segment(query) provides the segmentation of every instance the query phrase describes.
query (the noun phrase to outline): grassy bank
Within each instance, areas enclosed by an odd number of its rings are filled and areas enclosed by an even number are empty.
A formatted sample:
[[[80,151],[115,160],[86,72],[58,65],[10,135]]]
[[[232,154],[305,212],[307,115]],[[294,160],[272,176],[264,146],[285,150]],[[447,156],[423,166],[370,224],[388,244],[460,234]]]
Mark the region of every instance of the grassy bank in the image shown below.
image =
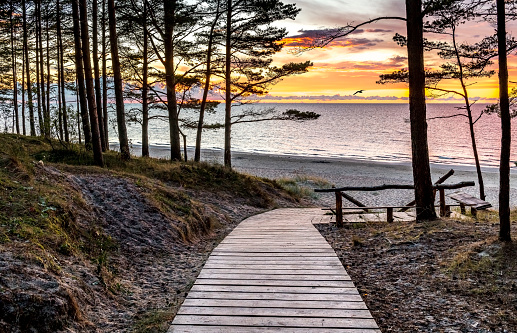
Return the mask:
[[[116,152],[105,152],[105,168],[94,167],[92,154],[79,145],[64,145],[60,142],[6,134],[1,134],[0,142],[0,332],[28,331],[51,332],[65,330],[86,332],[97,330],[100,322],[106,327],[101,331],[163,331],[211,250],[240,220],[252,214],[279,206],[299,205],[299,199],[287,192],[276,182],[240,174],[221,166],[205,163],[189,163],[143,158],[122,161]],[[99,305],[114,317],[105,317],[97,312]],[[117,313],[124,313],[124,319],[117,318]]]

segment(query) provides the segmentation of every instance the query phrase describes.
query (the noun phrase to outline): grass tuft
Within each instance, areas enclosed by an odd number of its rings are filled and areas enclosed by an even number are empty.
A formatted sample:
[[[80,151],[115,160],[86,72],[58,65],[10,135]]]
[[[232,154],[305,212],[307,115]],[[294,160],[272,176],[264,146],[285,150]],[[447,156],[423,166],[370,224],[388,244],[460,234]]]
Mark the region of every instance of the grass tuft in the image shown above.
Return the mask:
[[[318,195],[314,191],[315,188],[329,188],[333,185],[324,179],[319,177],[307,175],[298,175],[293,178],[280,178],[276,180],[276,183],[294,197],[298,199],[308,198],[317,199]]]

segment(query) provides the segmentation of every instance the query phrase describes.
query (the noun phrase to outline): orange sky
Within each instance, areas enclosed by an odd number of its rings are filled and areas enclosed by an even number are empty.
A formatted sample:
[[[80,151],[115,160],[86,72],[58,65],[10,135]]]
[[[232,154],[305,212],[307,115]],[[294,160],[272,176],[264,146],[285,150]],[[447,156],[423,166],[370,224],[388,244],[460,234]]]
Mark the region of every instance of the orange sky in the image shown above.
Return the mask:
[[[398,46],[392,39],[396,32],[405,35],[404,21],[384,21],[370,25],[346,39],[335,42],[329,47],[309,51],[299,55],[293,55],[292,50],[303,45],[325,28],[334,28],[350,23],[356,23],[376,17],[390,15],[405,17],[403,0],[369,0],[367,8],[361,5],[365,1],[339,0],[303,0],[295,2],[302,10],[296,21],[281,22],[290,31],[284,51],[276,56],[275,61],[279,64],[292,61],[299,62],[310,60],[315,64],[308,73],[299,76],[287,78],[271,88],[267,101],[280,102],[386,102],[406,103],[408,94],[406,84],[394,84],[382,85],[376,84],[380,74],[389,73],[395,70],[407,67],[407,58],[406,49]],[[469,95],[476,100],[494,102],[497,97],[497,74],[490,78],[473,80],[468,83],[475,83],[469,89]],[[493,27],[484,22],[470,22],[458,31],[458,41],[463,42],[474,42],[494,32]],[[517,59],[511,55],[510,60],[510,81],[517,73]],[[426,65],[431,67],[439,63],[440,59],[436,55],[426,54]],[[429,102],[462,102],[456,98],[451,100],[451,95],[435,99],[430,99]],[[440,85],[448,89],[458,87],[451,83]],[[352,95],[358,90],[365,90],[360,94]],[[512,25],[507,29],[512,33]],[[437,38],[431,35],[427,38]]]

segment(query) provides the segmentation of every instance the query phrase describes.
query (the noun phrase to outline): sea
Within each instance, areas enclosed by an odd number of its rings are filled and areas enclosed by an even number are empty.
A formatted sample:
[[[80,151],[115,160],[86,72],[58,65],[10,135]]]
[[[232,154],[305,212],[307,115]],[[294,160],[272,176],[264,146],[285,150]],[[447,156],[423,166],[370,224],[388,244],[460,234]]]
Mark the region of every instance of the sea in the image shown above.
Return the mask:
[[[411,162],[411,148],[409,114],[408,104],[360,104],[338,103],[261,103],[233,107],[233,115],[245,112],[268,110],[274,107],[279,113],[291,109],[320,113],[319,119],[301,122],[293,121],[266,121],[235,124],[232,128],[232,150],[235,152],[329,158],[341,158],[380,162],[399,163]],[[467,118],[463,116],[449,117],[458,114],[465,114],[461,104],[428,104],[427,107],[430,162],[436,164],[474,166],[474,160]],[[496,115],[482,114],[474,126],[481,166],[491,168],[499,166],[500,142],[500,118]],[[169,146],[169,133],[167,121],[156,119],[150,121],[149,134],[151,154],[167,159]],[[203,131],[202,142],[202,149],[218,151],[224,148],[224,129],[210,130]],[[141,124],[134,123],[128,125],[128,133],[133,151],[138,154],[141,147]],[[206,123],[224,123],[224,104],[219,104],[215,113],[206,115]],[[182,128],[187,140],[187,147],[190,152],[195,145],[195,130]],[[182,111],[179,118],[195,120],[198,115],[196,111]],[[478,118],[486,105],[476,103],[473,107],[474,118]],[[513,145],[517,144],[517,123],[512,127],[512,137]],[[512,166],[517,162],[517,155],[513,149],[511,156]],[[109,140],[116,144],[116,132],[111,132]],[[127,107],[138,109],[138,105],[132,104]]]

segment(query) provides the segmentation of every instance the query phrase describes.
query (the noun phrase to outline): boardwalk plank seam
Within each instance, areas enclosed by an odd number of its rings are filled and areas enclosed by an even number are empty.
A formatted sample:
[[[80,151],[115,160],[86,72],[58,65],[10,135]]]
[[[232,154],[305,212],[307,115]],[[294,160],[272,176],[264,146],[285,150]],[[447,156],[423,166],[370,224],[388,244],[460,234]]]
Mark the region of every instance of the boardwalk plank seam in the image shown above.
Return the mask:
[[[252,217],[242,222],[213,251],[175,318],[168,332],[291,332],[295,333],[314,332],[380,333],[378,327],[350,278],[331,247],[313,226],[312,222],[329,221],[327,217],[323,218],[321,210],[309,209],[279,209]]]

